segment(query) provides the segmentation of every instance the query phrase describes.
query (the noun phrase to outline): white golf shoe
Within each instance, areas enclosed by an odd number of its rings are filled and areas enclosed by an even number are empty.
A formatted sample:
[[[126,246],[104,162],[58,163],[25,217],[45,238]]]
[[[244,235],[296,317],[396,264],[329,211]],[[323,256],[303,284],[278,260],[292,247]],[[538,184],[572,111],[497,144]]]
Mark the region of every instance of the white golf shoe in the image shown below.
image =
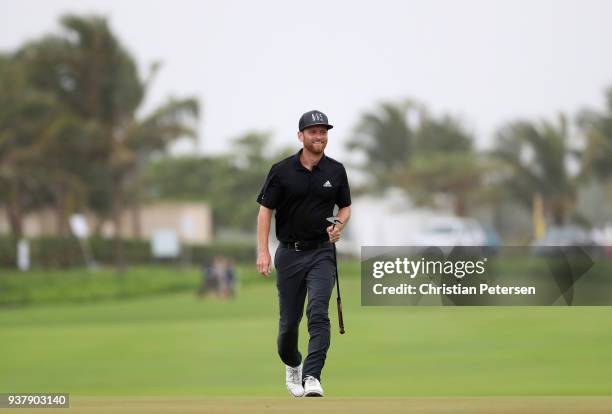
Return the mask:
[[[293,367],[286,365],[286,386],[289,392],[295,397],[302,397],[304,394],[304,390],[301,379],[302,377],[302,366],[301,364],[297,367]]]
[[[319,381],[315,378],[311,376],[306,376],[304,386],[304,397],[323,397],[324,393],[321,385]]]

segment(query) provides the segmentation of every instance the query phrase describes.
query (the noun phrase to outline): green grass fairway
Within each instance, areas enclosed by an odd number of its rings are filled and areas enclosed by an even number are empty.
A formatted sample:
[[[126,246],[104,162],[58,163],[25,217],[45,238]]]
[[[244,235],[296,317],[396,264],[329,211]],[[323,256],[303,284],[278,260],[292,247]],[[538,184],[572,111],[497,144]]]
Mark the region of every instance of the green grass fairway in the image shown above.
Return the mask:
[[[514,414],[519,413],[542,414],[574,414],[578,413],[601,414],[609,414],[612,407],[612,397],[407,397],[368,398],[368,397],[310,399],[270,398],[263,397],[207,398],[182,397],[176,398],[158,397],[81,397],[74,398],[69,409],[57,409],[52,412],[72,414],[91,414],[103,412],[133,414],[181,413],[186,414],[217,414],[248,413],[253,414],[276,413],[315,414],[325,413],[344,414],[362,414],[377,413],[381,414],[400,413],[438,414]],[[19,412],[37,413],[36,409],[24,409]]]
[[[276,354],[277,300],[274,279],[264,280],[253,273],[243,274],[244,283],[237,300],[226,302],[216,299],[199,300],[192,293],[176,293],[150,297],[82,304],[59,304],[0,310],[0,392],[68,392],[73,396],[152,396],[185,397],[224,396],[288,398],[284,385],[284,369]],[[332,326],[332,344],[323,376],[325,391],[330,397],[463,396],[612,396],[612,360],[610,356],[612,307],[500,308],[365,308],[360,306],[358,269],[352,265],[341,268],[343,296],[347,334],[341,337],[337,332],[335,303],[331,306]],[[301,350],[305,350],[306,338],[304,325]]]

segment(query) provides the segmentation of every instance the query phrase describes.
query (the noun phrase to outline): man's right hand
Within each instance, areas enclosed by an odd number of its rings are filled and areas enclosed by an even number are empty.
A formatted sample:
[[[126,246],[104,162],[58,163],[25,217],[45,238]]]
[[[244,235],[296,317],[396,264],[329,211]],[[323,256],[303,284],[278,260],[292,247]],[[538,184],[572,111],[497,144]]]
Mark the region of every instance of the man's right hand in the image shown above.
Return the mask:
[[[256,263],[258,272],[265,277],[269,277],[271,270],[271,257],[269,251],[260,251],[258,254],[257,261]]]

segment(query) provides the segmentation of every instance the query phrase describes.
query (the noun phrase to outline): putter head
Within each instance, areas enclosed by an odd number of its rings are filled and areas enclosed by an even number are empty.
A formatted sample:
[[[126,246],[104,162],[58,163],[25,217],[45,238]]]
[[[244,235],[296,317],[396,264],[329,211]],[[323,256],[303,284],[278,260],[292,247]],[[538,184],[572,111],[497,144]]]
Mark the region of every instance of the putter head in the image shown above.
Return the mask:
[[[326,220],[331,223],[335,225],[336,224],[339,222],[337,218],[338,217],[332,216],[330,218],[329,216]]]

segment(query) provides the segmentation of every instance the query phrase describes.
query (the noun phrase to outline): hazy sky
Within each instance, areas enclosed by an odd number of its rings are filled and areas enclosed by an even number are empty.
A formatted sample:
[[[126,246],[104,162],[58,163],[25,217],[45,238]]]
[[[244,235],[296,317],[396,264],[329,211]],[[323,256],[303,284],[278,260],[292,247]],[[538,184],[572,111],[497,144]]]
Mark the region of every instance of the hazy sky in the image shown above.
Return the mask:
[[[143,74],[150,63],[160,59],[164,64],[147,103],[149,109],[170,95],[197,95],[205,108],[200,128],[200,152],[218,152],[228,149],[229,139],[253,129],[273,131],[276,144],[291,144],[299,148],[295,136],[299,114],[314,107],[325,112],[336,127],[331,133],[327,154],[343,159],[343,145],[362,112],[373,109],[379,101],[410,97],[426,103],[435,114],[447,112],[462,118],[484,147],[491,142],[493,133],[503,122],[521,117],[536,118],[553,116],[560,111],[573,113],[584,105],[602,107],[604,87],[612,84],[612,1],[429,0],[417,1],[291,1],[261,0],[253,1],[23,0],[15,1],[1,0],[0,50],[12,50],[26,40],[58,29],[57,17],[64,13],[98,13],[108,16],[115,32],[137,58]]]

